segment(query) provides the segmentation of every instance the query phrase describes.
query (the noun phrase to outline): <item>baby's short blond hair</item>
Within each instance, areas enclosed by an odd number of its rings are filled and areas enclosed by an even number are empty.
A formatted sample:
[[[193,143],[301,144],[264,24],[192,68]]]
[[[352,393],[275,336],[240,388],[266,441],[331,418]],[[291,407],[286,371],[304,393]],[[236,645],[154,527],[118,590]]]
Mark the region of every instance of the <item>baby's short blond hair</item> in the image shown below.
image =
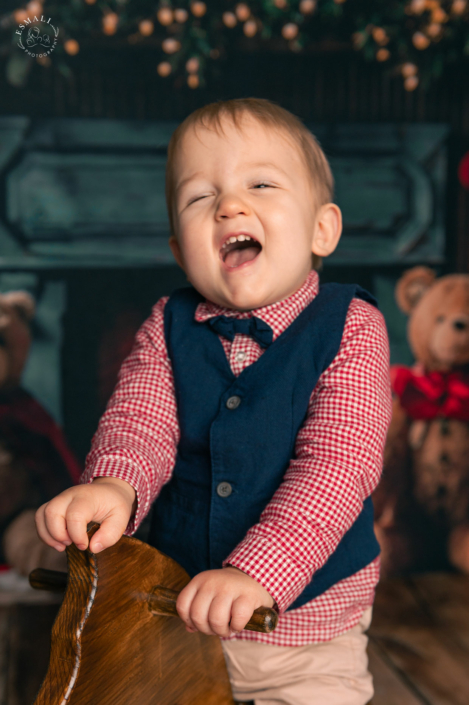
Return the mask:
[[[314,136],[295,115],[270,100],[259,98],[237,98],[239,99],[221,100],[206,105],[192,112],[174,131],[168,144],[165,191],[171,236],[177,236],[175,224],[176,157],[179,145],[187,131],[200,125],[206,128],[213,129],[219,134],[223,132],[221,117],[229,117],[238,130],[242,129],[241,121],[244,114],[248,114],[255,118],[265,127],[279,131],[296,146],[310,176],[313,193],[316,199],[316,208],[332,201],[334,193],[334,180],[328,161],[322,149]],[[313,254],[312,267],[319,270],[323,259]]]

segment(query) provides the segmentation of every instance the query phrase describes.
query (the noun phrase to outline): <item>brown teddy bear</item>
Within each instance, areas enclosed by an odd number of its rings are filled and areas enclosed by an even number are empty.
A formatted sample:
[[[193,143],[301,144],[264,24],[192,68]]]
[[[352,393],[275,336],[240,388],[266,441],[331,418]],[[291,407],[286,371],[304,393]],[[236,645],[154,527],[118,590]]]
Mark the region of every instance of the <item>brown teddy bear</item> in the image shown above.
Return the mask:
[[[45,545],[38,537],[35,526],[35,510],[42,504],[77,481],[81,471],[79,465],[68,448],[62,432],[50,415],[30,394],[20,387],[21,375],[27,359],[31,342],[30,324],[35,312],[35,300],[25,291],[16,291],[0,294],[0,539],[0,563],[7,563],[25,576],[38,566],[53,569],[65,569],[64,555]]]
[[[393,416],[385,447],[383,479],[374,494],[376,534],[382,549],[382,574],[387,576],[411,570],[424,570],[456,568],[469,574],[469,275],[455,274],[437,278],[433,270],[420,266],[407,270],[396,284],[396,300],[401,310],[408,315],[408,340],[416,361],[413,367],[394,365],[390,368],[393,391]]]

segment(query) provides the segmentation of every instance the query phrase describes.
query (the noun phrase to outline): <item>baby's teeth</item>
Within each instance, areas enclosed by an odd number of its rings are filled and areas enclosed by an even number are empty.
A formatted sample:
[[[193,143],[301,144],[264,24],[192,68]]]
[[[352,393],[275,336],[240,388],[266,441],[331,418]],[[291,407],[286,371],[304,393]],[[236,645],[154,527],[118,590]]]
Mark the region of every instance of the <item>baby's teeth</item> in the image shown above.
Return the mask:
[[[234,243],[238,241],[243,241],[254,240],[250,236],[241,234],[240,236],[232,236],[226,240],[221,249],[225,249],[227,245],[230,244]]]

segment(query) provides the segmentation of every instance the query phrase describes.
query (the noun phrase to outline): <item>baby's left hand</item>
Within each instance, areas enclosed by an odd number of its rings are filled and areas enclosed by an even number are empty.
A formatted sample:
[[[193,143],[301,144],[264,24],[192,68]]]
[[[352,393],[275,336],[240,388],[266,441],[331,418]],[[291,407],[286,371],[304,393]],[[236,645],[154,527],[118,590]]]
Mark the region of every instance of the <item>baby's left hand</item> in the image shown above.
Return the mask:
[[[217,635],[221,637],[228,637],[234,633],[243,629],[251,617],[254,610],[262,606],[273,607],[274,600],[262,585],[245,573],[234,567],[224,567],[226,568],[205,571],[196,575],[186,587],[180,593],[177,600],[177,610],[181,618],[186,624],[187,631],[192,632],[199,631],[208,635]]]

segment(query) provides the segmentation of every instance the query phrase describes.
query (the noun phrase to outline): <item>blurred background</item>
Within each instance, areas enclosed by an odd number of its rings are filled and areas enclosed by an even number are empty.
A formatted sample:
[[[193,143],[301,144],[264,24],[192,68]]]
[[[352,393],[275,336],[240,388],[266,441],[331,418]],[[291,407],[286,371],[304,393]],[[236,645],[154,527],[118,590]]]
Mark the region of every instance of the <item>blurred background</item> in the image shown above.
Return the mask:
[[[405,315],[397,307],[394,294],[397,281],[408,268],[421,265],[434,269],[437,275],[469,272],[469,8],[465,0],[255,0],[251,2],[142,0],[63,0],[52,2],[2,0],[0,7],[0,303],[7,317],[0,345],[8,362],[0,371],[0,410],[8,421],[0,447],[0,487],[7,498],[15,460],[25,469],[16,497],[5,504],[1,518],[3,532],[58,488],[77,480],[93,435],[136,331],[158,298],[187,283],[171,257],[164,191],[166,147],[174,128],[195,108],[216,100],[251,96],[271,99],[301,118],[319,140],[330,160],[336,182],[336,200],[344,213],[344,233],[338,249],[323,265],[321,281],[357,282],[376,295],[387,322],[391,343],[391,362],[410,366],[414,360],[407,338]],[[13,673],[16,661],[10,658],[1,704],[31,702],[31,687]],[[20,376],[13,371],[11,349],[16,356],[21,348]],[[31,298],[18,303],[7,296],[19,290]],[[20,458],[27,428],[29,456]],[[16,561],[3,554],[4,573],[10,565]],[[17,565],[27,573],[28,557]],[[28,648],[18,635],[19,650]]]

